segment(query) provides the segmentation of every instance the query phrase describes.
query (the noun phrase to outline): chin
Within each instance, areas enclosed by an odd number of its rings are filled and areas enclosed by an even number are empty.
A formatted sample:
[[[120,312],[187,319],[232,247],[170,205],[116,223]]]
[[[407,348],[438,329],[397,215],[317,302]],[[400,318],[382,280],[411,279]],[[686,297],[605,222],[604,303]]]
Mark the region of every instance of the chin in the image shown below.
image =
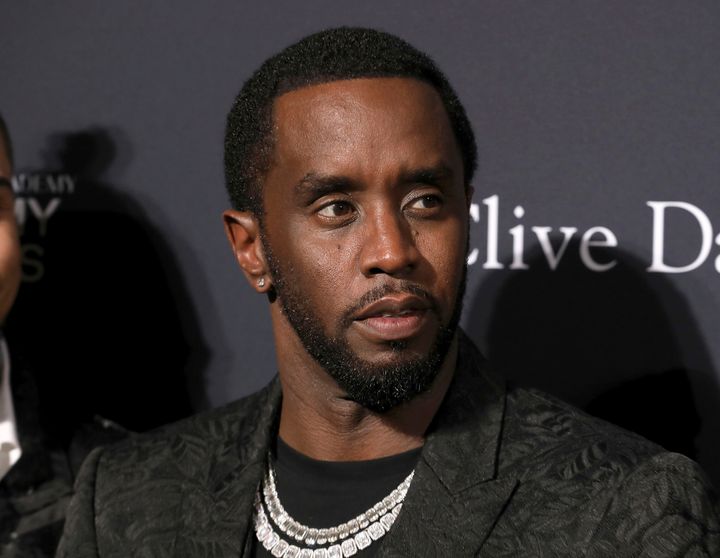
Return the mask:
[[[354,353],[346,353],[341,357],[336,353],[333,358],[325,359],[321,363],[326,371],[346,394],[349,399],[374,412],[385,413],[427,391],[431,388],[442,367],[447,352],[432,351],[423,353],[394,348],[370,360],[365,359]]]

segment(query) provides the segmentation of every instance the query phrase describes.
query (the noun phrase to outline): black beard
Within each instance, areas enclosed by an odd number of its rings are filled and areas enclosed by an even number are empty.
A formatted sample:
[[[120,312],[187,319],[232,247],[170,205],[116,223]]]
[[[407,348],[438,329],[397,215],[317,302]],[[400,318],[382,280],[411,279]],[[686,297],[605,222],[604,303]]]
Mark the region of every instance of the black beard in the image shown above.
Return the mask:
[[[409,354],[406,359],[388,364],[374,364],[358,357],[344,338],[328,336],[323,330],[320,318],[308,300],[287,277],[293,275],[282,270],[267,241],[263,238],[265,253],[276,293],[284,313],[306,350],[337,383],[349,399],[374,412],[384,413],[426,391],[431,387],[441,368],[454,338],[462,310],[462,301],[466,283],[467,265],[462,268],[462,275],[454,308],[448,323],[439,327],[434,342],[426,355]],[[406,292],[426,299],[439,320],[438,306],[432,296],[422,288],[407,281],[396,281],[392,284],[387,283],[367,293],[351,308],[345,311],[342,323],[344,330],[352,320],[347,318],[357,310],[391,293]],[[401,355],[406,349],[406,342],[389,343],[392,352]]]

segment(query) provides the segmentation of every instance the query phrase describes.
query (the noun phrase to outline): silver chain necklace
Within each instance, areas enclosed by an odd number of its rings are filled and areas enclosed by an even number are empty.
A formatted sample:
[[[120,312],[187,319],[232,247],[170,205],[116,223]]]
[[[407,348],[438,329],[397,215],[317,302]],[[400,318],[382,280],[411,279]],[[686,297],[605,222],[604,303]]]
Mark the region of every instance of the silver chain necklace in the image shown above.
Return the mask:
[[[260,489],[256,492],[255,503],[254,528],[257,539],[273,556],[288,558],[346,558],[354,555],[382,537],[389,531],[400,511],[415,472],[411,472],[389,495],[369,509],[349,521],[337,526],[328,528],[312,528],[298,522],[289,515],[280,502],[277,492],[274,469],[268,459],[268,467]],[[282,535],[275,531],[273,524],[281,531]]]

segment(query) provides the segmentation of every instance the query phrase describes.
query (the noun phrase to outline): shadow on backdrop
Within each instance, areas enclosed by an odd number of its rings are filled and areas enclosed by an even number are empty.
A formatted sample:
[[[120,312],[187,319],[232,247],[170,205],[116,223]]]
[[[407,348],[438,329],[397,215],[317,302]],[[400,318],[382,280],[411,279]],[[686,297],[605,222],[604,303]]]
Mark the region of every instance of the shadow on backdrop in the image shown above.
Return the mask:
[[[701,393],[717,402],[718,387],[713,378],[711,362],[695,322],[684,299],[663,276],[645,272],[645,265],[629,253],[616,249],[604,255],[597,251],[598,261],[618,260],[615,267],[604,273],[590,271],[575,257],[579,245],[571,242],[564,258],[555,271],[551,271],[541,250],[532,251],[526,259],[530,269],[489,273],[476,291],[466,319],[469,334],[478,341],[492,365],[516,384],[538,388],[572,403],[595,415],[645,436],[668,449],[698,458],[696,439],[702,427],[716,433],[720,418],[720,409],[710,416],[699,417],[695,398]],[[693,362],[701,362],[700,370],[688,369],[683,356],[688,349],[695,352]],[[705,464],[706,471],[718,481],[720,474],[711,464]]]
[[[25,206],[21,239],[24,249],[23,271],[26,278],[5,329],[14,355],[26,360],[34,372],[44,430],[55,443],[66,444],[76,427],[98,415],[112,420],[131,430],[142,431],[185,416],[205,404],[202,373],[208,355],[193,308],[173,253],[138,204],[102,180],[110,165],[123,166],[132,154],[120,131],[92,129],[78,133],[54,134],[49,138],[43,169],[17,173],[28,178],[28,191],[17,196]],[[32,211],[49,213],[56,206],[44,225]]]

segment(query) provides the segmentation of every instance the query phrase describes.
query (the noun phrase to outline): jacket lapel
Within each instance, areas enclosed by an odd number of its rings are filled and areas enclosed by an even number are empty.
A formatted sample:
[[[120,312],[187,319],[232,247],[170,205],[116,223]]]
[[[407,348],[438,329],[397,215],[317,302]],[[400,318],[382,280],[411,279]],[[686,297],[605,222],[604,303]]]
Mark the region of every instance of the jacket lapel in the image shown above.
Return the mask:
[[[471,343],[461,334],[458,366],[452,384],[430,430],[410,488],[398,519],[380,548],[380,556],[407,556],[421,551],[424,556],[472,556],[478,553],[512,495],[518,482],[516,478],[498,478],[498,453],[505,407],[505,386],[485,368],[483,359]]]
[[[277,423],[281,398],[280,380],[276,377],[269,387],[267,398],[265,402],[259,406],[258,414],[254,422],[256,426],[247,439],[235,440],[238,453],[244,466],[240,469],[237,479],[230,475],[224,485],[227,489],[222,491],[222,495],[225,501],[236,503],[236,507],[230,520],[237,521],[240,527],[237,533],[239,540],[243,542],[243,556],[249,556],[252,547],[254,498],[258,487],[261,482],[265,469],[268,452],[277,431]]]
[[[174,551],[176,555],[237,556],[249,555],[253,532],[252,518],[254,497],[263,475],[268,451],[275,433],[281,394],[279,381],[276,377],[267,388],[258,395],[242,418],[238,419],[237,413],[229,413],[226,419],[233,426],[226,432],[217,434],[224,437],[208,473],[207,492],[200,498],[207,499],[208,505],[203,509],[211,509],[211,520],[204,516],[192,521],[201,528],[202,549],[198,545],[198,536],[184,532],[185,527],[179,524],[175,539]],[[191,498],[183,504],[189,514],[195,514],[199,506]]]
[[[50,457],[43,434],[39,419],[37,389],[31,371],[24,366],[21,358],[14,354],[12,361],[12,370],[10,380],[11,395],[13,403],[18,438],[22,451],[21,458],[10,470],[2,480],[2,486],[6,488],[12,493],[23,493],[52,478],[52,471]]]

